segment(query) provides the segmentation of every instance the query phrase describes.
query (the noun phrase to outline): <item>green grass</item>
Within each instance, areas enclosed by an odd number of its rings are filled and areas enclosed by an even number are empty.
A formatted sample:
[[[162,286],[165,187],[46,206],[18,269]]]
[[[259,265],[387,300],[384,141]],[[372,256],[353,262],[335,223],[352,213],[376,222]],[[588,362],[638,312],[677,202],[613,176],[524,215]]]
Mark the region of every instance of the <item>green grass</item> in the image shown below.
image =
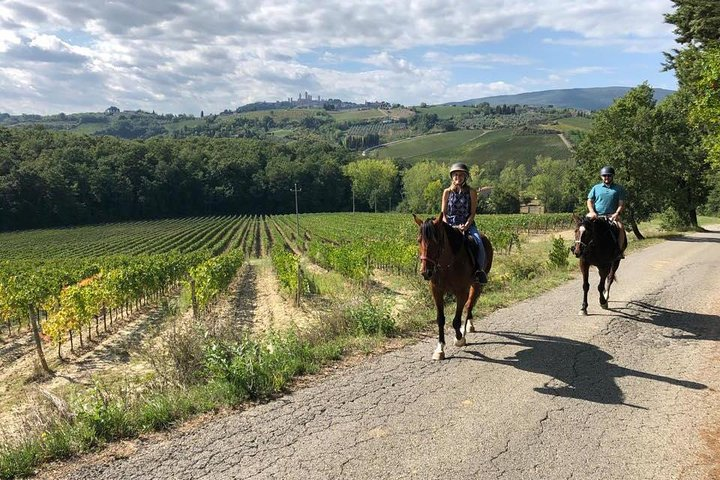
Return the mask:
[[[446,160],[445,158],[451,151],[460,149],[470,141],[478,138],[483,132],[476,130],[458,130],[458,131],[414,137],[405,141],[403,141],[372,151],[372,155],[380,158],[417,159],[433,158]]]
[[[378,119],[383,119],[388,117],[386,113],[376,109],[365,109],[361,110],[351,110],[336,112],[330,112],[330,114],[336,122],[355,121]]]
[[[238,115],[243,117],[261,119],[267,116],[272,117],[274,121],[291,120],[300,120],[307,117],[312,117],[325,112],[324,110],[320,109],[280,109],[276,110],[265,110],[240,113]]]
[[[464,114],[471,113],[476,109],[474,107],[466,106],[438,105],[440,106],[417,107],[416,109],[418,113],[436,114],[439,119],[446,119],[454,117],[460,117]]]
[[[571,157],[571,153],[557,135],[514,135],[511,129],[493,130],[481,136],[479,132],[465,130],[417,137],[409,141],[394,144],[372,151],[373,156],[381,158],[390,158],[420,160],[432,160],[448,163],[460,161],[470,164],[477,164],[484,168],[487,174],[497,176],[503,168],[511,162],[527,165],[530,169],[534,164],[538,155],[549,156],[556,159],[567,159]]]
[[[579,117],[568,117],[557,120],[561,130],[579,130],[586,131],[591,129],[593,122],[591,118]]]

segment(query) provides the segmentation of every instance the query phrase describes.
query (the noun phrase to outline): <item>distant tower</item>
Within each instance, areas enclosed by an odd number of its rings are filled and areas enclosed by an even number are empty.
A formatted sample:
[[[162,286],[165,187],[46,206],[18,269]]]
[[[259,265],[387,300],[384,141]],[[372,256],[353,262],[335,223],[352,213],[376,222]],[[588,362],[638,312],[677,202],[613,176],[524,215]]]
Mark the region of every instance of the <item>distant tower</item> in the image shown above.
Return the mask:
[[[308,100],[309,100],[309,95],[307,91],[305,91],[305,99]]]

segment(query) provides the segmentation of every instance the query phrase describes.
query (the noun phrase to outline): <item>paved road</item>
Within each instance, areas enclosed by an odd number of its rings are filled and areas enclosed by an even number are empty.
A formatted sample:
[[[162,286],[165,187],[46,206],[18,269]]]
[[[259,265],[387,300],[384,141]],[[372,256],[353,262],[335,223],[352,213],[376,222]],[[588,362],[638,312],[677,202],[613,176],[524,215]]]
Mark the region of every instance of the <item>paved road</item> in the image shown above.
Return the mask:
[[[667,242],[630,255],[621,266],[608,311],[600,310],[594,293],[588,318],[577,315],[582,298],[578,279],[537,298],[494,313],[479,324],[482,331],[469,336],[471,344],[460,350],[450,347],[448,361],[430,362],[434,339],[377,358],[282,399],[213,421],[188,433],[175,433],[167,442],[145,443],[131,457],[79,469],[68,478],[117,479],[173,478],[178,479],[426,479],[449,478],[484,479],[703,479],[709,471],[701,432],[717,423],[720,381],[717,342],[720,336],[720,233],[705,233]]]

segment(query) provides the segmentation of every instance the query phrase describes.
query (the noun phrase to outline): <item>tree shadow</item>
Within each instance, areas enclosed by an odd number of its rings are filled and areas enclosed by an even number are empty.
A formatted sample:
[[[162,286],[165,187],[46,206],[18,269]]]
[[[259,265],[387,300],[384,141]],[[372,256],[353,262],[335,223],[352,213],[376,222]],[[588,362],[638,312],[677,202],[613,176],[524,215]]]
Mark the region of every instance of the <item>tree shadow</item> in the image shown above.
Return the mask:
[[[625,403],[623,393],[615,382],[616,378],[631,376],[657,381],[692,389],[706,389],[706,385],[700,383],[668,377],[626,368],[610,363],[613,357],[592,344],[551,336],[511,332],[480,332],[493,336],[500,337],[500,341],[480,342],[474,346],[495,344],[504,345],[514,345],[521,348],[514,356],[500,359],[492,358],[468,346],[461,352],[472,356],[474,360],[509,366],[522,370],[553,377],[541,387],[534,387],[534,391],[545,394],[578,399],[597,403],[626,405],[636,408],[647,409],[643,407]]]
[[[667,241],[676,242],[699,243],[720,243],[720,238],[716,237],[711,237],[703,236],[699,237],[679,236],[673,236],[666,239]],[[699,233],[720,233],[720,232],[708,231]]]
[[[663,335],[667,338],[680,339],[711,340],[720,340],[720,315],[700,314],[667,308],[641,301],[630,301],[623,307],[609,309],[624,318],[644,323],[649,323],[655,325],[685,332],[685,334],[671,335]]]

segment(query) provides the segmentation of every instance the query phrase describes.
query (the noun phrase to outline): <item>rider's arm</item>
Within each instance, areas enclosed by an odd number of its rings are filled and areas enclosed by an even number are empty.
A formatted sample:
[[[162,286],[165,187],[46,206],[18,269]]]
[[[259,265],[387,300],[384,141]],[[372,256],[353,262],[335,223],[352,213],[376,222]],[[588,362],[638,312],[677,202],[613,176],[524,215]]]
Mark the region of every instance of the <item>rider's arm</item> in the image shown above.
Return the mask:
[[[449,194],[449,189],[445,189],[443,192],[442,196],[441,207],[441,213],[443,221],[447,223],[448,222],[447,215],[447,210]]]
[[[474,188],[470,188],[470,213],[468,218],[462,230],[466,230],[473,224],[476,213],[478,200],[477,197],[477,192]]]
[[[595,212],[594,202],[592,199],[588,199],[587,202],[587,206],[590,216],[596,216],[597,214],[596,210]]]
[[[587,201],[588,215],[591,219],[597,217],[597,213],[595,209],[595,197],[594,186],[590,191],[588,195]]]
[[[614,221],[618,218],[625,208],[625,204],[624,200],[619,200],[617,210],[612,214],[611,219]]]

